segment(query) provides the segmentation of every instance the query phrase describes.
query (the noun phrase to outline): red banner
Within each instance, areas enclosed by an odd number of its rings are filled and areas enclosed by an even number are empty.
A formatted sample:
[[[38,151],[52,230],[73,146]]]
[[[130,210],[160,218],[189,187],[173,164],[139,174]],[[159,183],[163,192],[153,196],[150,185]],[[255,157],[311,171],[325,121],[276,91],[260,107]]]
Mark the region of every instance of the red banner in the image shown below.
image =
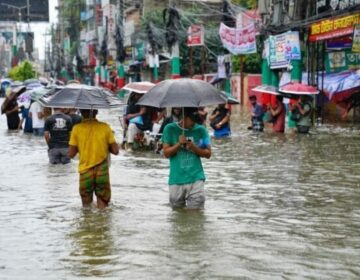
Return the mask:
[[[333,38],[347,35],[352,34],[354,29],[354,25],[360,23],[360,13],[355,14],[342,17],[332,19],[328,19],[315,23],[310,26],[310,33],[309,40],[313,42],[316,41],[325,40]]]
[[[95,52],[94,48],[95,48],[93,44],[89,44],[88,46],[89,60],[89,66],[96,66],[96,59]]]

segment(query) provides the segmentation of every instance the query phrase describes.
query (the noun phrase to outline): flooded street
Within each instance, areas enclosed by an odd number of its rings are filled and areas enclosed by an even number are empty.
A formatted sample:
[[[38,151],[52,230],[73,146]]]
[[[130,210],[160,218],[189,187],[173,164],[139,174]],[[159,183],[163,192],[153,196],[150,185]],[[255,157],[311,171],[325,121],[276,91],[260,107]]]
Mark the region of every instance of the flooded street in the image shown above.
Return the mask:
[[[360,279],[360,127],[343,127],[327,125],[313,130],[311,135],[274,135],[270,133],[254,134],[246,129],[248,122],[243,116],[234,117],[232,138],[227,140],[213,140],[213,157],[203,161],[207,178],[205,186],[207,198],[205,210],[201,212],[172,211],[168,204],[168,160],[153,153],[129,153],[121,151],[119,156],[111,156],[112,205],[104,211],[93,209],[82,209],[78,188],[77,159],[69,165],[49,165],[44,139],[7,131],[6,119],[3,114],[0,118],[1,167],[0,194],[0,279],[229,279]],[[109,122],[120,140],[121,133],[116,113],[100,112],[98,119]]]

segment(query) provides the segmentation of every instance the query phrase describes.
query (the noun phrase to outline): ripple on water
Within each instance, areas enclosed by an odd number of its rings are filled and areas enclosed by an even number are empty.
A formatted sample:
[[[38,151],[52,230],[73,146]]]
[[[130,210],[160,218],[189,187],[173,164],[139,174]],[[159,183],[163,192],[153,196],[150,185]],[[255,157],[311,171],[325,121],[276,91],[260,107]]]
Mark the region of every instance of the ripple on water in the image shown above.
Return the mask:
[[[122,153],[111,160],[112,203],[108,210],[100,211],[94,208],[82,209],[78,192],[77,160],[66,166],[49,166],[44,139],[18,133],[7,133],[4,115],[0,117],[0,148],[2,177],[0,183],[0,248],[0,274],[14,279],[53,279],[213,279],[359,279],[360,194],[359,185],[360,150],[356,148],[360,139],[359,129],[326,125],[316,129],[309,136],[277,135],[266,133],[255,134],[246,130],[248,119],[236,119],[235,114],[232,139],[220,140],[212,139],[213,155],[211,160],[203,160],[206,175],[206,209],[198,213],[171,210],[168,204],[168,160],[151,153]],[[121,135],[117,112],[101,112],[98,117],[111,123],[117,137]]]

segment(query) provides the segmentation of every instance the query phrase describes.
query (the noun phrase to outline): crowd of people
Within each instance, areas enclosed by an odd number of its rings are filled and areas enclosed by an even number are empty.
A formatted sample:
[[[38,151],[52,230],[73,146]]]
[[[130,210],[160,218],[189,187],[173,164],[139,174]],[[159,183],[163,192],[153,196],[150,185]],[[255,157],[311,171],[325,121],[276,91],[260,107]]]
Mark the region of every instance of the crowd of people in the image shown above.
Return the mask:
[[[247,128],[254,131],[264,131],[265,123],[270,123],[272,127],[272,131],[278,133],[285,133],[285,126],[290,130],[299,133],[308,133],[311,126],[312,98],[307,96],[302,96],[297,100],[293,100],[287,104],[284,104],[283,96],[276,96],[276,101],[265,106],[258,103],[256,95],[250,95],[249,100],[251,108],[251,125]],[[122,147],[130,151],[134,149],[134,143],[146,141],[146,132],[151,133],[158,144],[158,150],[162,148],[161,138],[165,125],[172,122],[178,122],[182,119],[183,115],[181,108],[172,108],[169,116],[167,116],[166,111],[146,106],[137,105],[137,101],[141,98],[142,94],[133,92],[129,95],[128,103],[123,120],[124,133]],[[209,113],[207,107],[201,107],[197,108],[198,116],[197,123],[206,127],[208,123],[213,131],[213,137],[218,138],[227,137],[231,136],[231,106],[224,104],[219,104]]]
[[[297,100],[292,99],[287,108],[284,103],[282,96],[276,96],[276,102],[273,104],[269,104],[266,106],[259,104],[255,95],[250,95],[249,100],[251,107],[251,125],[248,129],[261,132],[264,131],[264,122],[272,123],[272,132],[284,133],[286,125],[286,115],[287,117],[287,126],[289,130],[302,134],[310,133],[309,132],[311,125],[312,101],[312,97],[303,95]]]
[[[169,201],[173,208],[201,209],[204,207],[205,199],[204,185],[205,179],[201,158],[211,158],[211,143],[207,127],[207,122],[214,132],[214,138],[231,136],[231,108],[224,104],[217,105],[210,114],[206,107],[194,108],[173,108],[168,116],[166,110],[145,106],[141,106],[137,104],[141,94],[132,92],[124,116],[124,145],[119,145],[114,137],[114,133],[109,125],[96,119],[97,110],[83,110],[56,108],[52,111],[45,108],[37,101],[32,101],[30,107],[19,106],[15,97],[2,109],[6,115],[9,130],[18,130],[23,129],[24,133],[31,133],[36,137],[44,137],[48,148],[48,156],[50,164],[67,164],[79,153],[79,160],[78,168],[79,176],[79,192],[84,206],[92,204],[94,193],[97,199],[97,207],[102,208],[108,206],[111,196],[109,172],[109,153],[117,155],[121,146],[131,151],[135,141],[139,140],[145,132],[150,131],[154,134],[165,157],[170,159],[169,190]],[[265,106],[258,104],[256,96],[250,96],[249,100],[251,105],[251,125],[249,129],[256,131],[264,131],[264,122],[271,122],[273,132],[283,133],[285,129],[285,120],[288,113],[288,128],[295,128],[298,133],[308,133],[310,128],[312,107],[310,98],[303,96],[296,102],[290,103],[286,109],[281,96],[277,96],[275,103]],[[24,89],[18,89],[18,94]]]

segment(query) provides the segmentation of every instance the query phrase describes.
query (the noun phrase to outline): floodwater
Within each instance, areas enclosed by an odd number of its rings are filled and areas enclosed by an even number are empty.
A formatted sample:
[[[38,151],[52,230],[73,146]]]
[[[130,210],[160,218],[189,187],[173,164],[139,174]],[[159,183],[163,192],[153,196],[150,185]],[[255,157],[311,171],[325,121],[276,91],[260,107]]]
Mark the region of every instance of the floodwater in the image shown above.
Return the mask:
[[[360,279],[360,132],[358,127],[326,125],[313,130],[311,135],[274,135],[270,133],[255,134],[246,130],[247,122],[243,116],[233,116],[233,137],[227,140],[213,140],[213,157],[209,160],[203,160],[207,176],[206,187],[207,196],[206,209],[200,212],[173,211],[168,205],[167,175],[169,161],[153,153],[121,153],[111,159],[112,205],[104,211],[93,209],[82,209],[78,192],[77,162],[62,166],[49,166],[44,139],[18,133],[9,133],[6,129],[6,118],[0,116],[0,131],[1,176],[0,185],[0,279],[212,279]],[[121,134],[116,111],[100,113],[99,119],[109,122],[119,138]]]

